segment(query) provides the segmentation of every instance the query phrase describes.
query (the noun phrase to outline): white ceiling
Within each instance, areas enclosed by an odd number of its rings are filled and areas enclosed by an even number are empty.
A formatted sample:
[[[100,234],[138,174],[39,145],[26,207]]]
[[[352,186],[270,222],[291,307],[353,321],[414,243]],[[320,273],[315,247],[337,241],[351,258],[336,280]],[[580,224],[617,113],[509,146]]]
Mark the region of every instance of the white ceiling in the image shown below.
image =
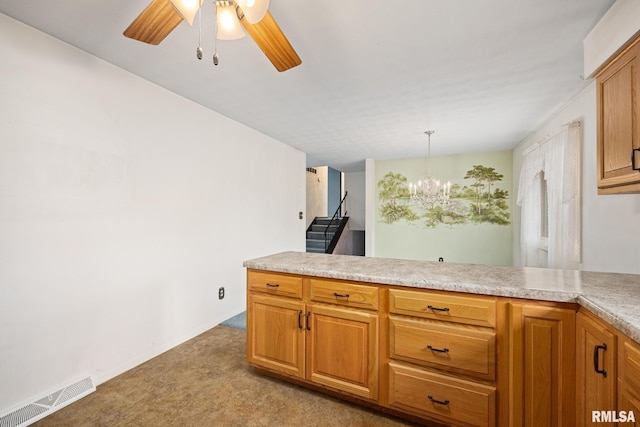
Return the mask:
[[[364,170],[364,160],[426,156],[425,130],[433,128],[432,155],[511,149],[590,83],[582,78],[582,41],[614,1],[606,0],[408,0],[401,2],[356,0],[336,1],[300,0],[271,0],[270,11],[302,59],[302,65],[279,74],[249,37],[236,41],[218,41],[219,66],[212,65],[214,7],[208,1],[202,13],[204,60],[198,61],[194,55],[198,42],[197,17],[192,28],[184,22],[158,46],[151,46],[123,37],[122,32],[151,0],[1,0],[0,11],[38,29],[298,149],[306,153],[308,166],[330,166],[346,172]]]

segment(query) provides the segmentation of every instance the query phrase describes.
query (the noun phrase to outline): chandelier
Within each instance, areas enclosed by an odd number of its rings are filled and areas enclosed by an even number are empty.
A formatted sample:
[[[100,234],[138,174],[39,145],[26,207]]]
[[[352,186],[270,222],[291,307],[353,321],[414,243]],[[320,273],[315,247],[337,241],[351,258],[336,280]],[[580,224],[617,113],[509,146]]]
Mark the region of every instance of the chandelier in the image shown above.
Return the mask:
[[[432,176],[430,167],[431,159],[430,143],[431,135],[436,131],[432,130],[424,131],[428,138],[427,176],[416,183],[409,182],[409,193],[411,203],[426,209],[430,209],[436,207],[445,207],[449,206],[451,185],[450,181],[443,183],[438,179]]]

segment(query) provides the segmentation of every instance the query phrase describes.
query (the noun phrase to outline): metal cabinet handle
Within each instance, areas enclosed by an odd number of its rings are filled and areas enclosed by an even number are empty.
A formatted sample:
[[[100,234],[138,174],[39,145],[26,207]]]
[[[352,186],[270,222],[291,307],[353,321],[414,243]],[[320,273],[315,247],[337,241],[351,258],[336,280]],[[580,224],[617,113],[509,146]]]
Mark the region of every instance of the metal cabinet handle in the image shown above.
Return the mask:
[[[277,284],[266,283],[266,287],[269,288],[274,289],[279,287],[281,285]]]
[[[350,295],[348,294],[342,294],[335,292],[333,293],[336,298],[344,298],[348,299]]]
[[[306,331],[307,330],[311,330],[310,322],[310,318],[311,312],[307,312],[305,316]]]
[[[594,353],[593,357],[594,363],[594,368],[595,372],[601,374],[606,378],[607,374],[606,370],[602,369],[603,370],[599,369],[600,364],[599,361],[599,350],[602,349],[603,351],[607,351],[607,347],[606,343],[601,344],[603,345],[596,345],[594,348]]]
[[[446,348],[441,349],[430,346],[432,345],[427,345],[427,349],[428,349],[434,352],[444,353],[448,353],[450,351],[448,350],[450,349]]]
[[[438,311],[447,312],[451,310],[447,307],[442,308],[431,306],[433,305],[428,305],[427,308],[433,311]]]
[[[303,311],[301,310],[299,310],[298,315],[298,327],[299,329],[303,329],[302,322],[302,315]]]
[[[640,153],[640,148],[635,148],[637,149],[632,149],[631,154],[631,166],[632,170],[640,171],[640,166],[636,167],[635,162],[635,153],[636,151]]]
[[[447,405],[451,402],[447,399],[443,401],[433,398],[430,394],[426,397],[433,403],[443,405]]]

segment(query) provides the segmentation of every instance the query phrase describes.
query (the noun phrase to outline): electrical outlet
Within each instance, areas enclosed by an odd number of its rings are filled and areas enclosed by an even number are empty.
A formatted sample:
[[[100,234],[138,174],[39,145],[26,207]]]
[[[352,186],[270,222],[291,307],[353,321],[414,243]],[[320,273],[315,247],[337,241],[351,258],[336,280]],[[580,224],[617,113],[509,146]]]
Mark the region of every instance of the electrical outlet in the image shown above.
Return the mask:
[[[218,291],[218,297],[221,301],[223,299],[225,295],[225,291],[224,287],[220,287]]]

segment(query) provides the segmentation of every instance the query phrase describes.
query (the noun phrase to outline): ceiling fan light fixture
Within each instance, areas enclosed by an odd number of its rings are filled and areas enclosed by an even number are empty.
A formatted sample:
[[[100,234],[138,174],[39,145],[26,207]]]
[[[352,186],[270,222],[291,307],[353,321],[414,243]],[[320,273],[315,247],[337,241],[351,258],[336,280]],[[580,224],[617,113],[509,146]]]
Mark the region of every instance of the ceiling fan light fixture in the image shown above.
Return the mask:
[[[237,0],[237,3],[240,7],[244,13],[244,15],[248,22],[252,24],[255,24],[261,21],[267,13],[269,5],[269,0]]]
[[[196,14],[200,7],[201,0],[170,0],[172,4],[175,8],[186,21],[191,25],[192,25]]]
[[[217,38],[221,40],[232,40],[241,38],[246,35],[240,23],[235,10],[235,6],[216,6],[217,32]]]

